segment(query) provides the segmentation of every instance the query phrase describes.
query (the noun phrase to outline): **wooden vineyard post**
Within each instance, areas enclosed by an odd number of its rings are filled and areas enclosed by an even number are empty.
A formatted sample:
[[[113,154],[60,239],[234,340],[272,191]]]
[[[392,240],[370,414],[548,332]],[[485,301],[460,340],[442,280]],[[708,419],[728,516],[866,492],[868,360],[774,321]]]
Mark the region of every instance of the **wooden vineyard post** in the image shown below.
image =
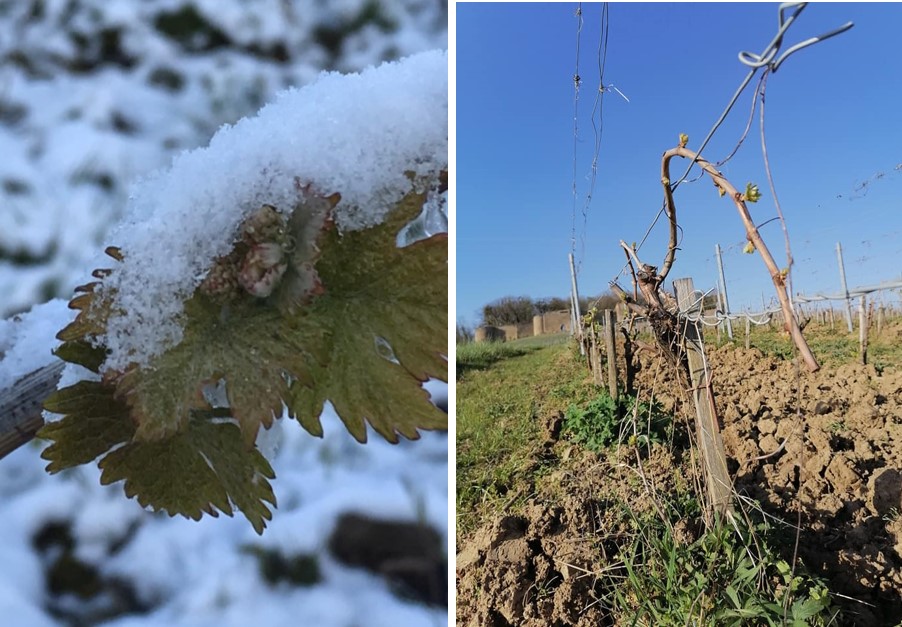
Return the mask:
[[[624,338],[624,358],[626,371],[625,372],[625,391],[627,395],[631,395],[635,393],[634,386],[635,371],[633,364],[632,340],[628,332],[625,328],[621,327],[621,332]]]
[[[885,322],[885,306],[881,304],[877,310],[876,325],[876,331],[878,336],[880,335]]]
[[[587,333],[587,342],[589,349],[587,357],[588,357],[588,361],[589,369],[593,376],[593,382],[597,384],[595,372],[596,370],[596,361],[595,348],[596,344],[594,334],[591,329]]]
[[[847,324],[849,333],[853,333],[853,327],[851,303],[851,299],[848,290],[845,273],[841,244],[838,241],[836,246],[840,275],[841,285],[845,300]]]
[[[579,295],[573,254],[569,253],[569,262],[571,277],[571,296],[573,305],[574,319],[576,326],[574,330],[580,347],[580,353],[583,357],[586,354],[585,347],[583,327],[579,302]]]
[[[43,412],[43,401],[56,389],[64,364],[60,359],[51,364],[22,377],[13,386],[0,391],[0,459],[34,438],[37,431],[44,425]]]
[[[716,516],[731,516],[733,515],[732,498],[733,487],[727,469],[725,451],[720,431],[702,339],[697,323],[684,317],[680,326],[685,344],[691,382],[691,392],[696,411],[696,426],[698,445],[701,455],[711,507]],[[696,316],[701,313],[701,300],[694,291],[692,278],[676,279],[674,284],[678,305],[683,315]]]
[[[748,350],[750,347],[750,320],[748,316],[746,316],[745,321],[745,348]]]
[[[608,372],[608,387],[611,398],[616,401],[618,398],[617,373],[616,364],[616,347],[614,325],[615,327],[615,312],[609,308],[604,311],[604,318],[603,329],[607,356]]]
[[[716,244],[715,252],[719,273],[720,286],[719,287],[719,298],[722,304],[722,310],[725,316],[724,321],[724,325],[728,336],[731,341],[733,340],[733,334],[732,321],[730,318],[729,304],[726,286],[725,276],[723,266],[721,249],[719,244]]]
[[[862,294],[860,297],[859,308],[859,331],[860,353],[860,360],[862,365],[867,365],[868,333],[869,319],[867,307],[866,295]]]
[[[592,348],[592,333],[591,329],[583,329],[582,333],[582,337],[579,341],[581,345],[581,355],[586,359],[586,365],[591,372],[594,367],[594,356]]]
[[[602,367],[601,352],[598,335],[595,323],[593,322],[590,333],[591,335],[591,366],[593,377],[593,381],[596,386],[602,386],[604,383],[602,372]]]

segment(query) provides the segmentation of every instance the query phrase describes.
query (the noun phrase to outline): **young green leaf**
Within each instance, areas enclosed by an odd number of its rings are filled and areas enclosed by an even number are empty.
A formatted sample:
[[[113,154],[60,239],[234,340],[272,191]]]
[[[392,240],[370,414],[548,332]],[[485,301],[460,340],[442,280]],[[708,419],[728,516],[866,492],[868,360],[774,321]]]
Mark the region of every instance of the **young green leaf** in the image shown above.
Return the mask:
[[[66,415],[62,420],[49,423],[40,430],[38,436],[54,441],[42,454],[43,459],[51,460],[46,470],[52,473],[81,464],[89,463],[112,448],[130,440],[135,430],[128,417],[127,408],[113,397],[111,390],[100,382],[80,381],[74,385],[58,391],[45,401],[44,407],[49,411]]]
[[[756,203],[761,198],[761,194],[759,190],[757,185],[752,183],[748,183],[744,194],[742,194],[742,200],[747,202]]]

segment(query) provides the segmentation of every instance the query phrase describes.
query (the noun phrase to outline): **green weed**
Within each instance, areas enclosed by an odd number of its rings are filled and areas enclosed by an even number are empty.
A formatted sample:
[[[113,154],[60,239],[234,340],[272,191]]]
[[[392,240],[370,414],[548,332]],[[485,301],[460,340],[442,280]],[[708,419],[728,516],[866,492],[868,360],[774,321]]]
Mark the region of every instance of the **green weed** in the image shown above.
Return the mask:
[[[621,418],[618,414],[622,412],[623,407],[606,394],[602,394],[582,407],[572,403],[567,409],[565,415],[564,429],[569,432],[575,441],[595,452],[601,452],[619,439]]]
[[[665,414],[657,404],[640,403],[632,396],[622,396],[616,401],[604,391],[586,404],[573,403],[567,409],[565,415],[564,429],[570,433],[573,439],[594,452],[600,452],[623,440],[632,445],[646,446],[664,441],[672,425],[672,419]]]

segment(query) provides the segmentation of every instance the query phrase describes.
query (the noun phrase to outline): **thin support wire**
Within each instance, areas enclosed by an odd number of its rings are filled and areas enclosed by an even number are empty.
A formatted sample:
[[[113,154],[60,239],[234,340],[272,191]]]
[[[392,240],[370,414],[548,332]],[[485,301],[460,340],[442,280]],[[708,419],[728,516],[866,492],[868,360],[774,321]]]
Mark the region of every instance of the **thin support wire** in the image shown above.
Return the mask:
[[[679,318],[707,326],[714,327],[718,325],[724,320],[732,320],[747,319],[757,326],[768,324],[771,320],[773,315],[782,311],[780,308],[769,309],[754,314],[742,312],[728,314],[718,309],[712,314],[705,315],[701,311],[701,303],[714,292],[716,288],[712,288],[701,294],[684,308],[679,308],[675,313]],[[700,313],[689,313],[698,309]]]
[[[714,164],[715,168],[719,169],[731,160],[736,154],[746,139],[753,121],[757,106],[760,88],[766,74],[764,74],[759,80],[758,84],[755,89],[752,99],[752,105],[746,125],[738,141],[730,153],[723,159]],[[696,182],[704,177],[705,173],[703,170],[696,177],[683,181],[688,184]]]
[[[573,218],[572,251],[576,259],[576,274],[580,273],[586,250],[586,233],[588,229],[589,217],[589,207],[591,206],[598,174],[598,157],[601,150],[601,140],[604,129],[602,116],[604,101],[604,70],[608,52],[608,32],[609,28],[608,13],[608,3],[604,2],[602,6],[600,31],[597,56],[598,68],[598,90],[595,94],[595,101],[592,106],[592,129],[594,136],[594,150],[589,175],[589,186],[582,209],[583,223],[579,238],[580,246],[580,253],[576,256],[576,182],[577,138],[574,136],[573,152],[573,189],[574,203]],[[579,76],[579,31],[577,31],[577,72],[574,80],[578,89],[583,77]],[[580,18],[580,31],[582,27],[582,6],[576,11]],[[576,120],[574,119],[574,135],[576,134]],[[574,110],[575,119],[578,112]]]
[[[577,17],[576,50],[575,71],[573,76],[574,90],[574,95],[573,168],[572,190],[571,243],[571,253],[575,258],[576,248],[576,225],[577,203],[577,188],[576,184],[577,176],[577,154],[579,133],[578,132],[578,117],[579,89],[581,81],[579,73],[580,41],[580,37],[583,24],[582,11],[582,3],[579,3],[575,16]]]
[[[792,267],[794,263],[787,226],[777,194],[767,152],[765,133],[765,94],[767,79],[771,70],[766,70],[763,75],[760,85],[760,133],[762,152],[767,178],[784,237],[787,263],[785,279],[789,295],[793,293],[792,284]],[[790,309],[795,313],[794,303],[790,298]]]
[[[582,211],[583,223],[580,238],[580,254],[577,258],[576,273],[579,274],[585,253],[586,236],[589,210],[596,186],[600,149],[603,132],[603,109],[604,81],[604,71],[606,60],[609,24],[608,19],[608,3],[603,3],[601,15],[600,33],[597,57],[599,87],[596,93],[591,117],[594,136],[594,150],[589,177],[590,181]]]

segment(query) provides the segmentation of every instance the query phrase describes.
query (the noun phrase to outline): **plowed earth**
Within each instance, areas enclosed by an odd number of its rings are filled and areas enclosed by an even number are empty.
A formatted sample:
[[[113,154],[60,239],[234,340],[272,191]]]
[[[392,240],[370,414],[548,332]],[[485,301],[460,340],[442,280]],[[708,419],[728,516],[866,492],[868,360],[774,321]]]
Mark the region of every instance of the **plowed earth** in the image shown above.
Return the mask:
[[[765,356],[758,350],[726,347],[708,351],[729,466],[737,492],[756,500],[767,513],[800,527],[798,554],[811,573],[824,577],[844,612],[843,624],[865,627],[898,625],[902,618],[902,370],[852,364],[826,367],[812,375],[788,361]],[[686,486],[688,453],[655,446],[640,467],[645,476],[637,478],[636,463],[625,448],[603,457],[589,452],[560,437],[561,414],[543,418],[545,440],[536,450],[536,461],[553,469],[519,488],[520,504],[458,540],[457,571],[457,624],[475,627],[614,625],[598,598],[604,594],[598,577],[616,554],[621,524],[608,506],[615,499],[625,499],[636,512],[655,506],[648,490],[666,493]],[[682,392],[669,386],[660,359],[643,355],[636,388],[655,391],[656,399],[677,416],[686,415]],[[691,541],[697,531],[677,523],[673,533]],[[794,536],[781,548],[791,560]]]

